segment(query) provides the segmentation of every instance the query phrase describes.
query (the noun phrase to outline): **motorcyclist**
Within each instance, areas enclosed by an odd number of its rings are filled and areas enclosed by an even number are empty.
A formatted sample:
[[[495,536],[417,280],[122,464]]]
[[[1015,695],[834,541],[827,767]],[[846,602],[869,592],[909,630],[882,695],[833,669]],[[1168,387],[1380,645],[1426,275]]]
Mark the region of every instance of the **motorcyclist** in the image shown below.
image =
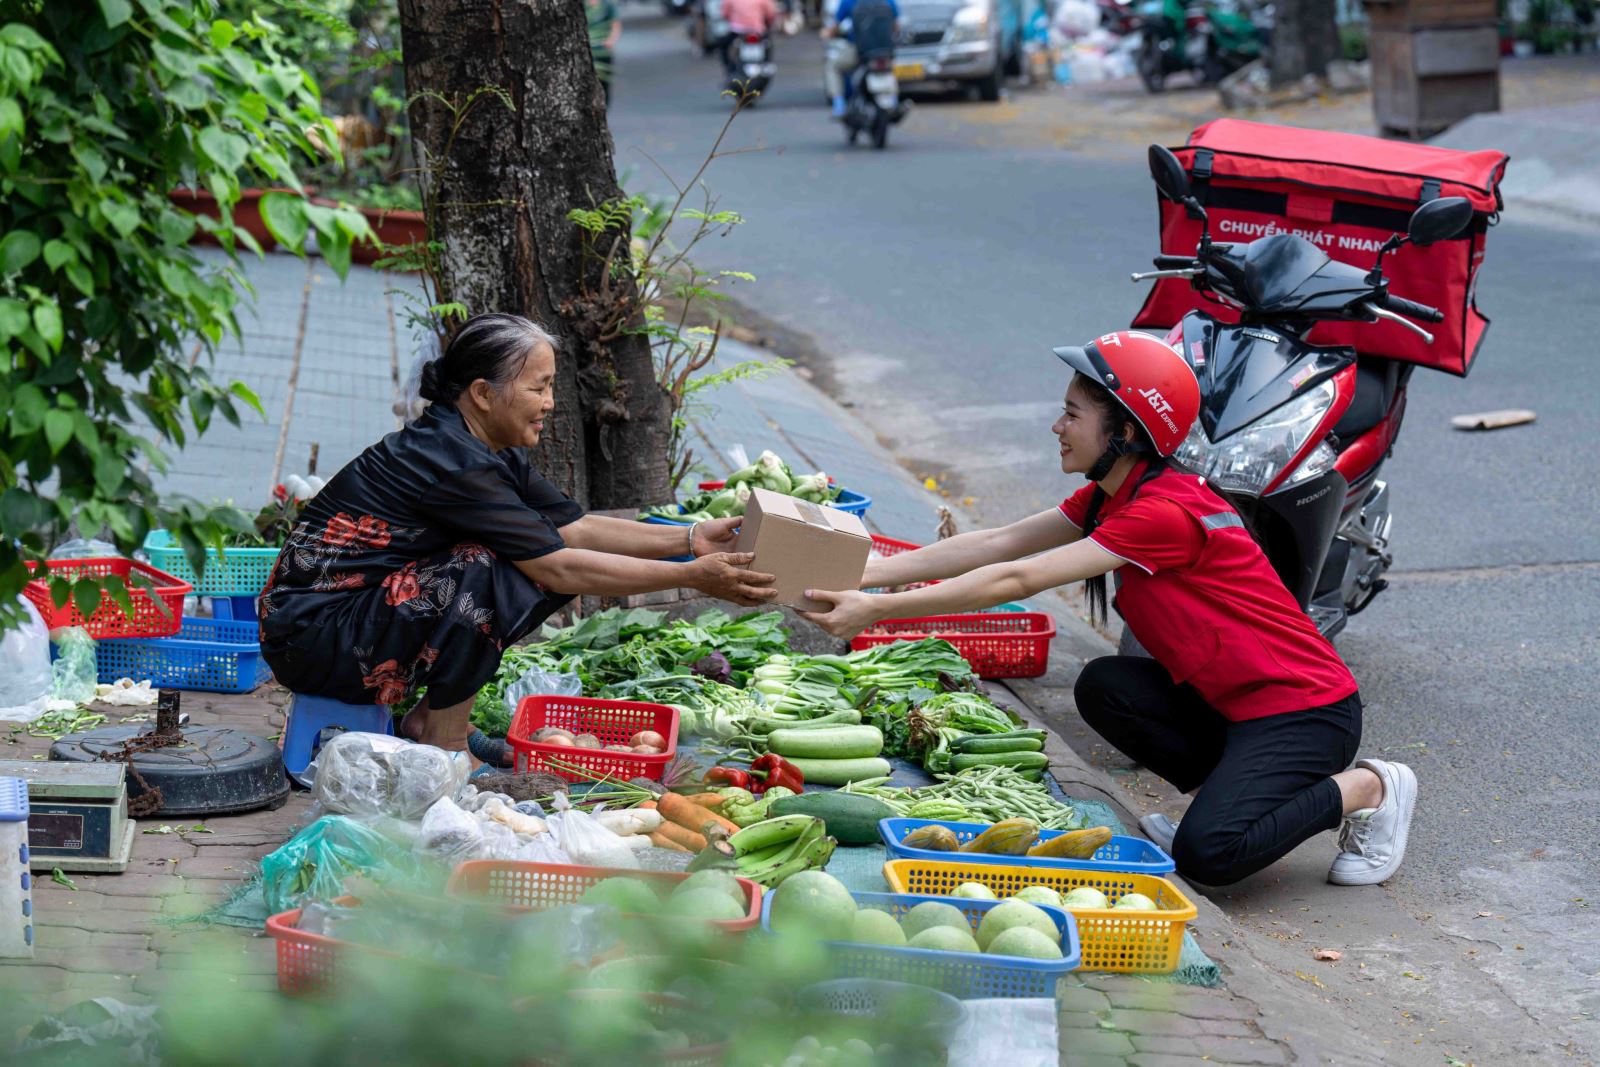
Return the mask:
[[[738,73],[738,64],[734,56],[733,43],[747,35],[768,36],[781,17],[781,13],[775,0],[722,0],[721,15],[729,30],[722,39],[720,47],[721,58],[728,75],[732,76]]]
[[[878,54],[892,53],[899,24],[900,13],[896,0],[841,0],[820,36],[833,42],[825,69],[827,91],[831,99],[833,116],[838,120],[844,118],[849,87],[848,80],[862,60]]]

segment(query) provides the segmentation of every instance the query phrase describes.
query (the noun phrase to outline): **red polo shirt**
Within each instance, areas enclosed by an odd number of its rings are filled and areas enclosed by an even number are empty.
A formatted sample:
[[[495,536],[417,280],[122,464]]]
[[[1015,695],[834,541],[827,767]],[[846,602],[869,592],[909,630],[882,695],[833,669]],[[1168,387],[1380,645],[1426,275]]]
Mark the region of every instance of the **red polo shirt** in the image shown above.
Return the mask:
[[[1091,541],[1132,565],[1124,568],[1115,607],[1140,643],[1166,668],[1176,684],[1188,683],[1227,719],[1240,721],[1330,704],[1357,692],[1358,685],[1332,646],[1293,599],[1236,512],[1197,476],[1170,470],[1134,490],[1145,468],[1136,466],[1115,496],[1103,503]],[[1081,528],[1094,487],[1091,482],[1059,506],[1067,520]]]

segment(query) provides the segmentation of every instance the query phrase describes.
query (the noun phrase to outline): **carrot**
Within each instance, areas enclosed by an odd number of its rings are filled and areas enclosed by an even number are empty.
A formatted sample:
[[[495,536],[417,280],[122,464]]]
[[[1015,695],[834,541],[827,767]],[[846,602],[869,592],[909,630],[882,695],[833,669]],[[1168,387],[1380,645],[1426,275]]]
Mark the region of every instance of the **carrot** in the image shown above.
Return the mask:
[[[657,800],[658,809],[666,820],[699,833],[709,823],[714,824],[730,834],[736,833],[740,829],[737,825],[707,808],[702,807],[687,798],[671,794],[666,794]]]
[[[686,798],[695,804],[708,809],[714,809],[720,807],[726,798],[717,793],[703,793],[690,795]]]
[[[658,831],[649,833],[648,837],[653,846],[687,853],[692,851]],[[663,827],[674,825],[667,822]]]
[[[652,810],[657,809],[657,804],[655,800],[647,800],[635,805],[635,807]]]
[[[653,841],[658,835],[677,844],[689,851],[699,852],[707,847],[708,841],[703,835],[681,825],[668,821],[664,821],[659,829],[650,835]]]

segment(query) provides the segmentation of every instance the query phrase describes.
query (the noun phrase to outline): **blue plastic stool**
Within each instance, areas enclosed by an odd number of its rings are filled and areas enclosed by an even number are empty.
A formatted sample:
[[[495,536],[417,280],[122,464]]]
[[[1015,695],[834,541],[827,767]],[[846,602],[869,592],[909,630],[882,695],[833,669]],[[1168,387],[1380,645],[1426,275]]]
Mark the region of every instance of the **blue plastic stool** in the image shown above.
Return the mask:
[[[351,732],[366,732],[394,736],[392,710],[386,705],[354,705],[324,697],[292,693],[283,736],[282,752],[285,769],[292,778],[305,785],[302,776],[319,748],[323,731],[330,728]]]
[[[216,619],[258,622],[257,597],[252,596],[215,596],[210,598],[211,602],[212,617]]]

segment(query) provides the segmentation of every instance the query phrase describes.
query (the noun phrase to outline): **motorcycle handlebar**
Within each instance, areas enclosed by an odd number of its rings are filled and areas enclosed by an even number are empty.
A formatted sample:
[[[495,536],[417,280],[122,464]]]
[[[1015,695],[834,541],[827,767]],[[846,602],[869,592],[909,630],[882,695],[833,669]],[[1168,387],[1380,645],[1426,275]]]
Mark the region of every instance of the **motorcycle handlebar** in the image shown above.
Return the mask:
[[[1153,264],[1156,268],[1163,270],[1182,269],[1194,266],[1196,261],[1191,257],[1167,255],[1158,255],[1154,257]]]
[[[1439,323],[1443,321],[1443,313],[1438,309],[1386,293],[1376,302],[1380,307],[1430,323]]]

